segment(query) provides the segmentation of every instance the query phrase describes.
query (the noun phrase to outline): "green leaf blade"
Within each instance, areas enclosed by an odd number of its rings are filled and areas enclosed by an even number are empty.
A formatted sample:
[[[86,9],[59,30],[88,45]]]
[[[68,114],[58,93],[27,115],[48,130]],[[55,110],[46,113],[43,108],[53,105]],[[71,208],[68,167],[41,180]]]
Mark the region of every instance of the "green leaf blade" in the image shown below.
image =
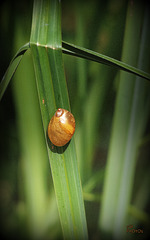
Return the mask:
[[[150,74],[132,66],[116,59],[112,58],[107,56],[82,47],[77,46],[73,44],[68,43],[63,41],[62,48],[63,46],[63,51],[64,53],[79,57],[94,61],[100,63],[111,66],[119,68],[121,70],[123,70],[141,77],[146,79],[149,80],[150,80]]]
[[[24,54],[29,48],[29,43],[28,43],[26,44],[22,47],[21,47],[13,58],[9,65],[9,66],[0,84],[0,101],[8,85],[16,70]]]
[[[79,172],[78,170],[76,154],[74,142],[74,136],[71,140],[70,143],[63,147],[59,147],[53,146],[48,138],[47,130],[50,119],[58,108],[63,108],[70,110],[69,100],[63,65],[61,46],[60,17],[60,1],[44,1],[44,5],[40,5],[39,1],[35,1],[32,30],[31,35],[31,49],[36,75],[39,98],[45,136],[52,174],[57,202],[63,234],[65,239],[87,239],[87,230],[84,206],[81,186]],[[37,20],[40,11],[40,22],[38,19],[36,24],[36,18]],[[40,7],[41,11],[36,9]],[[44,31],[42,28],[44,25]],[[42,37],[44,33],[45,37]]]

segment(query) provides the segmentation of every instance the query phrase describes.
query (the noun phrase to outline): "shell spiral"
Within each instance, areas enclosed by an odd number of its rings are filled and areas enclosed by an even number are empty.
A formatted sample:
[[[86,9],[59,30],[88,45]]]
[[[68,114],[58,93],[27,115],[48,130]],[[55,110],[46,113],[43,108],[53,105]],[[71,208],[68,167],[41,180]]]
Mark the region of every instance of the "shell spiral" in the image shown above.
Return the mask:
[[[73,115],[68,111],[64,109],[59,108],[51,119],[48,126],[48,136],[51,142],[56,146],[63,146],[69,142],[73,135],[75,131],[75,120]]]

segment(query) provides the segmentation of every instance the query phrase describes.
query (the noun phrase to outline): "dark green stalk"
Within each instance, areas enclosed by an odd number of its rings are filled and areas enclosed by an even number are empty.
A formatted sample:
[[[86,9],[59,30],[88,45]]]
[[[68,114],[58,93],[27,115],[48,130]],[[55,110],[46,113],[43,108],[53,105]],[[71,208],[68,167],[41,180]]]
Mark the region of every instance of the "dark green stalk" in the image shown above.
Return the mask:
[[[63,234],[65,239],[87,239],[87,229],[84,208],[81,186],[77,163],[74,141],[74,139],[71,140],[70,144],[64,147],[52,147],[47,136],[47,128],[50,120],[57,108],[61,107],[70,110],[69,100],[68,95],[66,82],[65,78],[62,58],[61,41],[60,2],[57,0],[53,1],[35,1],[31,37],[30,42],[37,82],[42,117],[45,136],[52,174],[56,196],[60,218]]]

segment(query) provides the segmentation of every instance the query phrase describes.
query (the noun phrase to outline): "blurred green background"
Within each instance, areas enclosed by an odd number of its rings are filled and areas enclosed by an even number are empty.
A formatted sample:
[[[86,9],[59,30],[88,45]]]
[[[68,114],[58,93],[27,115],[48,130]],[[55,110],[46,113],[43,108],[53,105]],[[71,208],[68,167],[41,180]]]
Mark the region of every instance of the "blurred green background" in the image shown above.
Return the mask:
[[[0,187],[1,235],[6,237],[28,239],[62,239],[61,230],[47,154],[42,125],[33,67],[30,52],[27,52],[20,64],[0,103],[0,158],[1,164],[0,171]],[[103,226],[101,216],[101,205],[104,182],[107,177],[106,169],[108,169],[108,154],[117,94],[119,87],[119,73],[116,69],[85,60],[63,55],[66,76],[71,107],[76,119],[76,131],[75,136],[77,153],[84,198],[89,235],[89,239],[103,239]],[[128,1],[111,0],[101,1],[97,0],[91,1],[70,1],[64,0],[62,4],[62,40],[108,55],[117,59],[121,59],[125,33],[126,20]],[[150,219],[149,191],[150,155],[150,130],[149,126],[150,112],[142,110],[137,116],[141,119],[145,119],[144,124],[138,125],[136,129],[141,128],[142,133],[138,139],[138,148],[132,176],[132,186],[128,220],[128,224],[137,224],[135,228],[143,229],[147,238]],[[32,1],[11,1],[7,0],[0,3],[1,53],[1,69],[0,74],[1,80],[10,61],[18,49],[30,39],[30,35],[33,5]],[[144,105],[148,104],[149,97],[150,83],[145,81],[147,91],[143,101]],[[143,3],[139,15],[144,16]],[[126,239],[135,238],[131,235],[126,235]],[[135,52],[133,48],[133,53],[129,50],[129,56]],[[125,233],[127,224],[123,228]],[[146,64],[147,64],[147,57],[145,57]],[[128,179],[128,169],[126,175]]]

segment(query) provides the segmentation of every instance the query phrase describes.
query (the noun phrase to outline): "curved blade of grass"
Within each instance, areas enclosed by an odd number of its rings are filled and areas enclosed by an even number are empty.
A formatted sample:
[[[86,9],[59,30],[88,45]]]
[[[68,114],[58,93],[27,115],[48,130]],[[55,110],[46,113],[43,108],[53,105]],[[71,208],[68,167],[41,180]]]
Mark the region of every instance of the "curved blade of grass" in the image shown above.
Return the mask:
[[[60,1],[56,0],[57,1],[34,1],[34,9],[31,36],[31,49],[35,69],[39,98],[44,129],[52,174],[60,218],[63,234],[65,239],[87,239],[87,230],[84,207],[80,180],[75,150],[74,139],[71,140],[70,144],[64,147],[53,147],[47,137],[47,128],[50,120],[57,108],[61,107],[70,110],[69,100],[64,72],[62,57],[61,42],[60,8]]]
[[[150,74],[147,73],[130,65],[115,59],[107,56],[82,47],[77,46],[73,44],[68,43],[63,41],[62,44],[63,48],[62,49],[63,53],[68,54],[82,58],[83,58],[97,62],[111,66],[114,66],[122,70],[129,72],[146,79],[149,80],[150,80]],[[24,54],[29,47],[29,43],[28,43],[21,47],[12,60],[0,84],[0,101],[7,87],[17,68]],[[47,47],[53,47],[48,44]]]
[[[8,85],[16,70],[24,54],[29,48],[29,43],[26,44],[20,48],[10,63],[10,64],[0,84],[0,101]]]
[[[150,74],[132,66],[123,62],[107,56],[82,47],[77,46],[73,44],[68,43],[63,41],[62,44],[63,49],[63,53],[64,53],[79,57],[94,61],[100,63],[111,66],[114,66],[122,70],[132,73],[145,79],[150,80]]]

